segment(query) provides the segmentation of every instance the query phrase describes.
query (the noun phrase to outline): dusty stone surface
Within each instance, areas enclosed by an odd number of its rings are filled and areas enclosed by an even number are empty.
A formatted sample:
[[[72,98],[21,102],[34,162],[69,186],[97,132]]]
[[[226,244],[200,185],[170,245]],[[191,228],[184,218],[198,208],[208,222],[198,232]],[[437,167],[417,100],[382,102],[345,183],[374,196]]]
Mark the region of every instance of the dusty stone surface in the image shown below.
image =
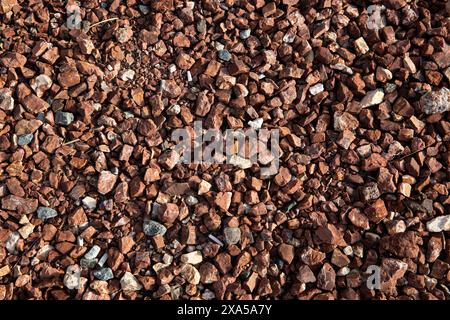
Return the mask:
[[[0,300],[116,300],[173,299],[274,300],[279,299],[450,300],[450,218],[449,172],[450,160],[450,77],[448,1],[299,1],[295,0],[221,1],[44,1],[0,0]],[[263,135],[264,129],[279,131],[279,154],[277,158],[261,143],[233,143],[229,163],[187,163],[188,151],[178,149],[170,136],[180,128],[194,133],[194,123],[201,122],[203,130],[252,129]],[[380,267],[380,288],[368,288],[369,269]],[[71,23],[68,12],[79,11],[81,24]],[[205,147],[207,141],[192,139],[192,146]],[[256,161],[248,159],[256,150],[260,153]],[[266,175],[261,170],[278,162]]]

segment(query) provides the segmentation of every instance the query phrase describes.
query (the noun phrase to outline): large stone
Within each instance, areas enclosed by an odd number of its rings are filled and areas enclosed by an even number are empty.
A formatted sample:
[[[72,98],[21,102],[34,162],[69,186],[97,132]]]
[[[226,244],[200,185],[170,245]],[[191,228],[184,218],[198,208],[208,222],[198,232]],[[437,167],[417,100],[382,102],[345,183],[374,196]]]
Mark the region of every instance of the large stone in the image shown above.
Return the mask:
[[[180,274],[182,278],[184,278],[187,282],[191,284],[196,285],[200,283],[201,276],[198,270],[193,266],[189,264],[184,264],[181,268]]]
[[[2,205],[2,209],[6,210],[17,211],[21,213],[28,214],[33,212],[37,210],[38,205],[38,201],[35,199],[29,199],[23,198],[13,195],[9,195],[4,197],[3,197],[1,201]]]
[[[113,272],[112,272],[111,268],[102,268],[100,269],[93,272],[93,273],[96,278],[103,281],[107,281],[114,278]]]
[[[417,237],[415,233],[411,231],[401,233],[397,233],[391,236],[387,236],[383,237],[380,241],[380,248],[382,251],[386,251],[400,258],[416,258],[419,253],[419,247],[417,244]]]
[[[379,104],[383,101],[384,95],[384,91],[381,89],[377,89],[375,90],[369,91],[362,100],[361,102],[361,106],[364,108],[372,106]]]
[[[181,261],[181,262],[194,265],[201,263],[203,261],[203,257],[201,251],[197,250],[195,251],[181,255],[180,259]]]
[[[28,145],[33,139],[34,135],[32,134],[26,134],[18,137],[17,142],[19,146],[21,146]]]
[[[317,279],[317,287],[324,290],[328,291],[332,291],[335,287],[336,274],[333,268],[329,263],[325,263],[319,273]]]
[[[380,289],[383,291],[393,293],[391,292],[395,292],[395,288],[398,280],[403,277],[408,268],[408,264],[400,260],[387,258],[383,260],[381,265],[380,280]]]

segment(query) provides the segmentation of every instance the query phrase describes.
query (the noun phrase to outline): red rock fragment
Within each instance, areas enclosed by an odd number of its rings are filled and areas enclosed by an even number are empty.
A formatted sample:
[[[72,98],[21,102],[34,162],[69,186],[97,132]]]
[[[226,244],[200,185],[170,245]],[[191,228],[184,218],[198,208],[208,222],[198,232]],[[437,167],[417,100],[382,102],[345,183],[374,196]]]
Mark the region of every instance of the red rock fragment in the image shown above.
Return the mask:
[[[113,190],[114,187],[117,180],[117,175],[114,174],[109,171],[101,171],[97,182],[97,189],[100,194],[106,194]]]
[[[157,211],[158,217],[161,222],[169,224],[173,224],[177,218],[179,214],[179,209],[177,205],[173,203],[167,203],[160,206]]]

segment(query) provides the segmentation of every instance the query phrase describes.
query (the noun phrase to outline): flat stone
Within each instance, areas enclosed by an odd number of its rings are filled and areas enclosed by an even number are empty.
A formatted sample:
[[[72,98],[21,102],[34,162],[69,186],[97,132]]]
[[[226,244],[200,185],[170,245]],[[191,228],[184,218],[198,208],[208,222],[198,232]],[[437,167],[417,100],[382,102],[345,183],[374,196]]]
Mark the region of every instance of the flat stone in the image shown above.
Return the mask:
[[[219,60],[220,59],[224,61],[230,61],[231,59],[231,55],[229,51],[227,50],[219,50],[218,53]]]
[[[241,232],[240,228],[232,227],[227,227],[225,228],[224,229],[224,239],[227,244],[231,245],[239,243],[239,242],[241,239]]]
[[[94,245],[84,256],[84,258],[88,260],[92,260],[96,258],[98,255],[101,249],[98,245]]]
[[[88,259],[82,258],[80,261],[80,266],[83,268],[92,269],[97,265],[98,261],[98,259]]]
[[[34,136],[33,134],[27,134],[19,136],[17,142],[19,146],[22,146],[27,145],[33,140]]]
[[[186,254],[181,255],[180,259],[181,261],[181,262],[194,265],[201,263],[203,260],[202,252],[197,250]]]

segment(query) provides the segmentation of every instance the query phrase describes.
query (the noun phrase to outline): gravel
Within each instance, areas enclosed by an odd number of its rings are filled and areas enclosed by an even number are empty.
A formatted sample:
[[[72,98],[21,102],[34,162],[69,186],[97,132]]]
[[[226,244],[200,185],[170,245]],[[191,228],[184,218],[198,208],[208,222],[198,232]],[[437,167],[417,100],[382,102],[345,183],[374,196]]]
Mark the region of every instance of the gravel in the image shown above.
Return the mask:
[[[45,207],[38,207],[37,210],[37,215],[39,219],[44,220],[56,217],[58,215],[57,211],[51,208]]]
[[[450,150],[450,102],[449,13],[446,1],[296,1],[58,1],[31,1],[0,0],[2,38],[0,61],[0,300],[171,300],[449,300],[450,213],[449,182]],[[253,128],[260,140],[235,141],[227,147],[230,130],[243,132]],[[181,130],[190,134],[191,149],[180,150],[172,137]],[[214,150],[215,163],[206,162],[206,147],[222,145],[232,152],[225,156]],[[379,270],[379,288],[367,288],[371,270]],[[66,13],[79,11],[82,21],[74,26]],[[263,142],[275,136],[278,129],[279,145]]]

